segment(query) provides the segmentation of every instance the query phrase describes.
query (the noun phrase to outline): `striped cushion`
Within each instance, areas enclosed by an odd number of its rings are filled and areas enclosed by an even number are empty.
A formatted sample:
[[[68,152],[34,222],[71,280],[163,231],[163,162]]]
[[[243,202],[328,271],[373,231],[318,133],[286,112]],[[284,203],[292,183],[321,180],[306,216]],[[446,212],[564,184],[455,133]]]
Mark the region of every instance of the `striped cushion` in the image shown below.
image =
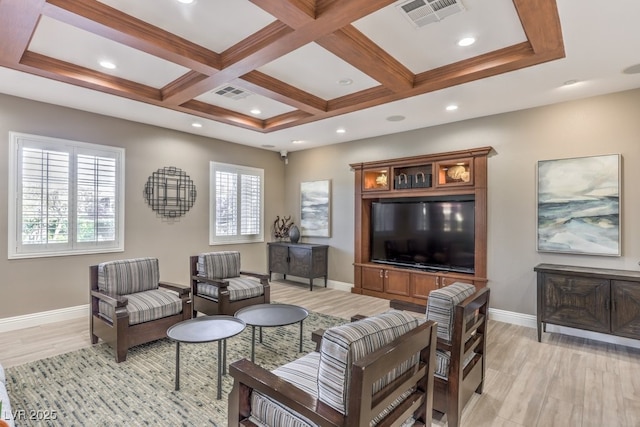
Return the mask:
[[[441,378],[446,380],[448,378],[450,362],[451,358],[451,352],[438,349],[436,351],[436,365],[434,375]],[[463,367],[465,367],[472,361],[476,354],[477,353],[471,352],[463,362]]]
[[[273,426],[292,427],[313,426],[314,424],[294,411],[276,402],[256,391],[252,393],[252,402],[251,404],[252,412],[250,420],[259,426]],[[318,367],[320,360],[320,353],[316,352],[312,352],[294,361],[280,367],[271,372],[300,388],[314,397],[317,397],[317,383]]]
[[[199,255],[197,267],[198,275],[213,279],[224,279],[239,276],[240,270],[240,253],[237,251],[220,251],[218,252],[204,253]]]
[[[261,295],[264,293],[264,289],[258,278],[250,276],[239,276],[241,277],[223,279],[229,282],[228,288],[230,297],[230,301],[236,301],[256,297]],[[218,287],[207,283],[198,282],[197,287],[198,294],[207,296],[217,300],[218,296]]]
[[[117,295],[126,295],[158,288],[159,276],[159,267],[157,258],[134,258],[136,259],[119,260],[101,263],[98,267],[98,289],[102,292]]]
[[[427,303],[426,318],[437,322],[437,337],[451,343],[451,337],[453,329],[455,306],[467,298],[475,293],[475,286],[459,282],[456,282],[447,286],[430,292]]]
[[[129,317],[129,325],[137,324],[150,321],[180,313],[182,309],[182,301],[174,292],[158,289],[126,295],[123,295],[128,299],[127,310]],[[113,319],[113,307],[103,301],[99,301],[99,312],[109,319]]]
[[[351,367],[354,362],[389,343],[419,325],[419,320],[415,317],[402,311],[393,310],[327,330],[323,336],[320,353],[321,357],[318,374],[318,395],[320,400],[343,414],[348,406],[349,392],[348,388],[351,372]],[[412,356],[399,368],[390,372],[386,376],[375,383],[373,393],[377,392],[416,363],[418,359],[417,354]]]

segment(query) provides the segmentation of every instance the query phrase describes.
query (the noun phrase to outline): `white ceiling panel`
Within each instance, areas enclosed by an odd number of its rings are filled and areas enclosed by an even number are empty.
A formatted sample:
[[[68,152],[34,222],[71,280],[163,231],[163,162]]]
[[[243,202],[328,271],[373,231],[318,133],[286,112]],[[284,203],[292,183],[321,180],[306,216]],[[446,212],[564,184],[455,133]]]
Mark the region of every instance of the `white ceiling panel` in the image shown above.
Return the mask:
[[[326,100],[333,99],[373,87],[378,86],[379,83],[351,65],[334,55],[315,43],[310,43],[259,68],[260,71],[273,77]],[[351,84],[340,84],[346,80],[351,81]]]
[[[222,85],[225,86],[230,86],[243,91],[245,93],[237,97],[240,99],[235,99],[217,94],[215,90],[206,93],[195,98],[197,100],[250,116],[262,119],[269,118],[295,110],[295,108],[266,97],[253,93],[237,85]],[[258,115],[252,114],[250,110],[257,109],[262,112]]]
[[[40,21],[29,46],[29,50],[44,55],[87,68],[157,88],[161,88],[190,70],[183,67],[110,40],[47,17],[43,16]],[[103,60],[107,60],[117,65],[117,69],[109,70],[102,68],[98,63]],[[55,44],[50,42],[56,40]]]
[[[526,37],[521,26],[517,13],[511,0],[461,0],[465,10],[447,17],[440,21],[417,28],[402,14],[398,7],[402,2],[395,3],[357,21],[353,25],[383,49],[387,51],[415,74],[526,41]],[[476,37],[476,43],[468,47],[459,47],[456,42],[463,37]],[[493,25],[486,25],[489,21]]]
[[[220,53],[273,22],[276,19],[247,0],[197,0],[191,4],[184,4],[174,0],[100,0],[100,2],[119,10],[127,14],[177,35],[215,52]]]

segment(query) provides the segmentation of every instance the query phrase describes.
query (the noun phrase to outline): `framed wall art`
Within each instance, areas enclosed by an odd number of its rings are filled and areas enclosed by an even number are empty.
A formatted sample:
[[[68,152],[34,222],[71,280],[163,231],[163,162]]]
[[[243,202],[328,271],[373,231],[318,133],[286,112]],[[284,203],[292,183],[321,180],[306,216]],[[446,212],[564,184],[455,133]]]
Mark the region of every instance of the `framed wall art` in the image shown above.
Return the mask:
[[[300,225],[301,236],[330,237],[331,188],[331,180],[318,180],[320,181],[301,182],[301,202]]]
[[[553,252],[592,255],[621,256],[620,206],[621,202],[621,156],[617,154],[563,159],[539,161],[537,171],[537,250],[541,252]]]

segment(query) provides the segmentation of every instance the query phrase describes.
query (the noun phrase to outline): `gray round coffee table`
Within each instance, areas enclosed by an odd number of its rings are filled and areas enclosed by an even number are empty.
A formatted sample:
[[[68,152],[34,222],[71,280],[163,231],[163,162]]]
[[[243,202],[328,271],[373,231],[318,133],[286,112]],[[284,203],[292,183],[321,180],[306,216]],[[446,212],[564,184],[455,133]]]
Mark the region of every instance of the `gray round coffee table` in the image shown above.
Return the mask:
[[[244,322],[240,319],[232,316],[216,315],[199,317],[183,321],[172,326],[167,331],[167,336],[176,342],[176,367],[175,390],[179,390],[180,354],[180,343],[195,343],[218,342],[218,362],[217,385],[217,399],[221,399],[221,378],[223,371],[226,375],[226,339],[230,338],[238,334],[244,330],[246,326]]]
[[[300,322],[300,332],[299,351],[302,352],[303,326],[303,322],[308,316],[308,311],[302,307],[286,304],[258,304],[243,308],[237,311],[234,316],[252,327],[251,361],[254,362],[255,354],[255,326],[260,327],[260,342],[262,342],[262,327],[275,327],[288,325]]]

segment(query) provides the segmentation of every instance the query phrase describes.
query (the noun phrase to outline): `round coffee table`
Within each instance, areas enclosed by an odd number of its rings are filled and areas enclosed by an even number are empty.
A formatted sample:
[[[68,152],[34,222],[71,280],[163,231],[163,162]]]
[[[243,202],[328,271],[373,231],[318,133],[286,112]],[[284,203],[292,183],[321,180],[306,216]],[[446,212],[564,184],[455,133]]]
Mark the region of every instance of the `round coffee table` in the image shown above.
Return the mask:
[[[193,343],[218,342],[218,362],[217,385],[217,399],[221,399],[221,378],[223,371],[226,375],[226,339],[230,338],[238,334],[244,330],[246,326],[244,322],[240,319],[232,316],[216,315],[199,317],[183,321],[172,326],[167,331],[167,336],[176,342],[176,367],[175,390],[179,390],[180,354],[180,343]]]
[[[302,352],[303,326],[303,322],[308,316],[308,311],[302,307],[286,304],[258,304],[243,308],[236,312],[234,316],[252,327],[251,361],[254,362],[255,354],[255,326],[260,327],[260,342],[262,342],[262,327],[275,327],[288,325],[300,322],[300,332],[299,351]]]

